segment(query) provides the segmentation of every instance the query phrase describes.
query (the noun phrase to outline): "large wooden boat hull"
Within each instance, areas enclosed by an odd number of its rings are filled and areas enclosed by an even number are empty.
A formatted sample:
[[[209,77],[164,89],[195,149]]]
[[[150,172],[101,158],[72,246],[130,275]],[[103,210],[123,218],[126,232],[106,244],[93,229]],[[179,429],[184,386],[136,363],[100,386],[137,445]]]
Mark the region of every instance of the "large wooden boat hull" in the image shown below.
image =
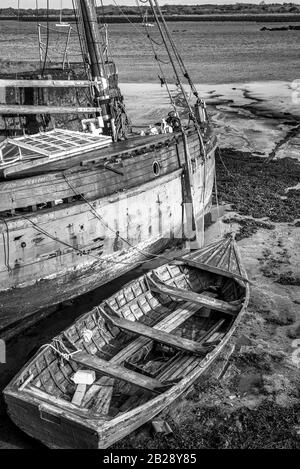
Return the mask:
[[[235,243],[232,239],[226,239],[182,258],[174,265],[167,264],[132,282],[92,311],[84,315],[49,344],[42,348],[5,389],[4,393],[10,417],[22,430],[52,448],[107,448],[154,417],[187,390],[192,383],[204,373],[228,341],[240,322],[249,300],[249,288],[246,274],[241,264]],[[70,386],[72,373],[84,369],[97,370],[97,382],[89,386],[81,403],[74,404],[72,397],[76,386]],[[134,336],[128,331],[135,331]]]
[[[149,254],[158,252],[171,243],[187,236],[183,229],[187,221],[185,187],[192,185],[194,213],[199,235],[198,243],[203,244],[203,217],[210,209],[214,179],[216,138],[210,134],[205,137],[206,158],[200,157],[200,144],[196,132],[189,132],[187,138],[193,165],[191,182],[186,180],[184,146],[181,135],[164,135],[133,139],[126,143],[112,145],[110,149],[105,149],[72,158],[72,162],[51,162],[40,168],[33,167],[12,175],[13,179],[0,181],[0,212],[7,215],[0,220],[0,331],[41,309],[87,292],[121,275],[146,259]],[[110,168],[103,166],[103,156],[110,162]]]

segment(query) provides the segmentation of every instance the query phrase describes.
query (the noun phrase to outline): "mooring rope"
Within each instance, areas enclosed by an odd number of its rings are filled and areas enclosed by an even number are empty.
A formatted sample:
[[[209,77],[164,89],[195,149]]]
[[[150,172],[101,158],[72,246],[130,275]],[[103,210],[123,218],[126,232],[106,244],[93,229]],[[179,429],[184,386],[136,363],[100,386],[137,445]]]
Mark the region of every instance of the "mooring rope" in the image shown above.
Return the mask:
[[[49,343],[45,344],[40,347],[40,351],[44,350],[42,349],[50,348],[55,352],[62,358],[67,361],[70,361],[70,358],[77,353],[81,351],[82,350],[77,348],[75,351],[70,351],[60,339],[54,337],[53,341],[55,345],[51,343]],[[63,352],[57,347],[61,346],[65,351]]]

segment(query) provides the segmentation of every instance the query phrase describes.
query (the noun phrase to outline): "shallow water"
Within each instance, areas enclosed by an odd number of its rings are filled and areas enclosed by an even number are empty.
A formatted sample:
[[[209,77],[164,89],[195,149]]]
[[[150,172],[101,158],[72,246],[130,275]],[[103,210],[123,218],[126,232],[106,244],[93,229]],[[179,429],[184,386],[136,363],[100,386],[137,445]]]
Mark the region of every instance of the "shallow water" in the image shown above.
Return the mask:
[[[260,31],[261,26],[274,26],[274,24],[249,22],[171,22],[169,26],[180,51],[195,82],[200,83],[226,83],[267,80],[284,80],[291,81],[300,77],[299,63],[300,41],[300,31]],[[150,44],[141,25],[121,24],[110,24],[109,28],[111,52],[119,68],[120,81],[139,82],[157,81],[158,69],[154,59]],[[37,25],[33,22],[0,21],[0,59],[7,61],[25,61],[29,63],[35,60],[39,61],[37,34]],[[51,33],[49,48],[50,57],[57,58],[57,51],[62,52],[65,42],[65,34]],[[70,48],[70,57],[79,60],[80,50],[78,44],[73,42]],[[153,27],[149,31],[155,40],[161,42],[157,28]],[[159,55],[163,60],[167,59],[166,53],[162,47],[155,46]],[[169,71],[168,76],[173,79],[173,73]],[[55,29],[55,24],[51,22],[50,27]],[[166,71],[171,67],[164,67]]]

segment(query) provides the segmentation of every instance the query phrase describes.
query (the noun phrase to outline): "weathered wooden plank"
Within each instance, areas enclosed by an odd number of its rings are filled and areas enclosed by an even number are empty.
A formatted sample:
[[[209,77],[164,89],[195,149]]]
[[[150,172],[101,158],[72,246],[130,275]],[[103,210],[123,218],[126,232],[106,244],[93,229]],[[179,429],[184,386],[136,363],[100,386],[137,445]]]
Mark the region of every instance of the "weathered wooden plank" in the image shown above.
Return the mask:
[[[106,378],[107,380],[106,382],[98,386],[97,396],[95,397],[92,408],[97,412],[102,414],[103,415],[107,415],[109,411],[110,404],[112,397],[113,394],[114,378]]]
[[[240,308],[229,303],[224,301],[209,297],[203,294],[195,293],[196,292],[180,289],[167,285],[160,281],[158,277],[153,274],[148,277],[149,286],[151,290],[161,294],[169,295],[170,296],[181,300],[188,301],[199,304],[227,314],[234,315],[237,313]]]
[[[100,378],[96,381],[90,386],[85,395],[83,401],[83,407],[86,407],[96,395],[100,389],[102,385],[108,383],[106,382],[112,378],[105,376]]]
[[[41,158],[37,158],[32,160],[20,160],[15,163],[10,167],[6,167],[2,170],[4,177],[10,176],[11,175],[25,172],[29,170],[43,167],[49,162],[51,162],[51,156],[42,156]],[[83,146],[81,149],[77,148],[69,149],[60,153],[55,155],[53,159],[57,162],[61,160],[66,160],[70,159],[80,153],[82,156],[82,154],[90,151],[90,148]],[[103,141],[101,145],[102,147],[110,145],[110,142]],[[17,143],[21,147],[27,147],[21,143]],[[100,149],[100,143],[99,146]]]
[[[145,325],[137,321],[132,321],[121,318],[117,316],[113,316],[105,311],[101,308],[98,308],[104,316],[113,322],[113,324],[123,330],[135,333],[136,334],[150,339],[170,346],[178,349],[198,355],[202,355],[204,351],[204,348],[196,342],[191,340],[176,336]]]
[[[97,86],[97,82],[93,82],[86,80],[43,80],[35,79],[37,80],[31,79],[14,79],[9,78],[5,79],[0,79],[0,87],[16,87],[25,88],[29,87],[46,88],[72,88],[76,87],[85,88],[92,86]]]
[[[181,355],[176,358],[170,365],[167,363],[159,370],[159,374],[155,377],[162,381],[168,379],[168,380],[173,378],[173,374],[176,370],[184,368],[184,367],[188,360],[190,362],[189,356],[185,355]],[[222,325],[225,321],[224,319],[220,319],[206,331],[205,331],[202,336],[197,343],[201,344],[205,343]]]
[[[39,105],[41,106],[27,105],[10,105],[6,104],[4,105],[0,105],[0,115],[9,115],[13,114],[17,115],[21,114],[21,115],[44,114],[70,114],[91,113],[98,112],[100,108],[94,107],[72,107],[60,106],[62,107],[56,106],[45,106]]]
[[[115,143],[109,147],[106,147],[104,152],[99,149],[96,151],[91,151],[84,155],[74,155],[72,158],[72,166],[89,164],[94,161],[95,162],[103,157],[108,158],[119,157],[125,160],[133,160],[136,156],[132,157],[132,152],[143,150],[147,153],[149,148],[166,140],[167,136],[166,134],[160,134],[156,136],[135,137],[129,140]],[[50,161],[44,164],[43,168],[44,170],[53,171],[65,170],[68,166],[68,161],[64,160],[62,161]],[[34,174],[34,167],[23,172],[26,174]],[[129,153],[131,156],[128,156]]]
[[[86,390],[86,384],[78,384],[77,386],[71,402],[75,405],[80,406],[83,400]]]
[[[161,330],[166,332],[170,332],[176,328],[202,309],[199,305],[195,305],[187,302],[183,306],[179,307],[153,327],[156,330]],[[140,337],[131,343],[123,349],[113,357],[111,358],[110,362],[115,363],[121,363],[128,359],[131,355],[144,346],[151,342],[150,340],[144,337]]]
[[[90,412],[88,409],[80,408],[68,401],[55,396],[49,394],[43,391],[35,386],[27,386],[23,391],[24,395],[29,394],[39,400],[50,404],[57,407],[66,409],[69,412],[75,413],[77,415],[84,418],[88,418],[90,416]]]
[[[151,146],[154,146],[162,141],[162,142],[167,139],[167,135],[163,134],[159,134],[158,136],[152,136],[151,141],[145,137],[141,140],[140,145],[134,138],[128,143],[127,147],[123,144],[124,149],[119,145],[115,145],[111,147],[119,150],[112,152],[110,156],[115,156],[122,157],[126,159],[126,153],[136,152],[144,149],[148,153],[152,153],[150,149]],[[94,157],[86,158],[80,165],[84,166],[90,163],[98,161],[100,155],[95,153]],[[132,144],[134,141],[135,145]]]
[[[140,387],[151,391],[160,392],[159,388],[163,387],[163,383],[155,379],[148,377],[136,372],[129,370],[124,367],[111,362],[112,361],[108,362],[100,358],[88,354],[83,352],[79,352],[72,356],[72,360],[82,366],[86,367],[95,371],[100,372],[109,376],[120,379]]]
[[[177,265],[182,265],[186,264],[192,267],[198,268],[203,270],[230,278],[234,279],[235,278],[245,282],[252,283],[250,280],[240,275],[236,274],[233,273],[227,270],[204,263],[192,259],[186,258],[183,259],[185,260],[175,260],[173,263]]]

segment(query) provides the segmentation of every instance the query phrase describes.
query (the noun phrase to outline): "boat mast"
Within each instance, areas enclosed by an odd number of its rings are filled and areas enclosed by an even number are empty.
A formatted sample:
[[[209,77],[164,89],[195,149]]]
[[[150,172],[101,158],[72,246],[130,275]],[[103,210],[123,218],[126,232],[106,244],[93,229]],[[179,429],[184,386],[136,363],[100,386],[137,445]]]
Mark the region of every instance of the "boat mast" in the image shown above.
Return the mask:
[[[106,79],[104,60],[102,49],[102,42],[98,24],[97,15],[95,5],[95,0],[76,0],[77,7],[79,16],[82,20],[83,29],[83,33],[90,61],[90,66],[93,79],[100,78],[100,83],[102,79]]]
[[[92,80],[98,84],[94,89],[96,103],[101,109],[101,113],[105,126],[112,135],[114,139],[116,139],[114,122],[114,119],[111,113],[109,90],[108,80],[105,67],[105,61],[102,48],[102,40],[99,28],[95,3],[95,0],[76,0],[76,6],[82,29],[83,37],[88,55],[88,58]]]

